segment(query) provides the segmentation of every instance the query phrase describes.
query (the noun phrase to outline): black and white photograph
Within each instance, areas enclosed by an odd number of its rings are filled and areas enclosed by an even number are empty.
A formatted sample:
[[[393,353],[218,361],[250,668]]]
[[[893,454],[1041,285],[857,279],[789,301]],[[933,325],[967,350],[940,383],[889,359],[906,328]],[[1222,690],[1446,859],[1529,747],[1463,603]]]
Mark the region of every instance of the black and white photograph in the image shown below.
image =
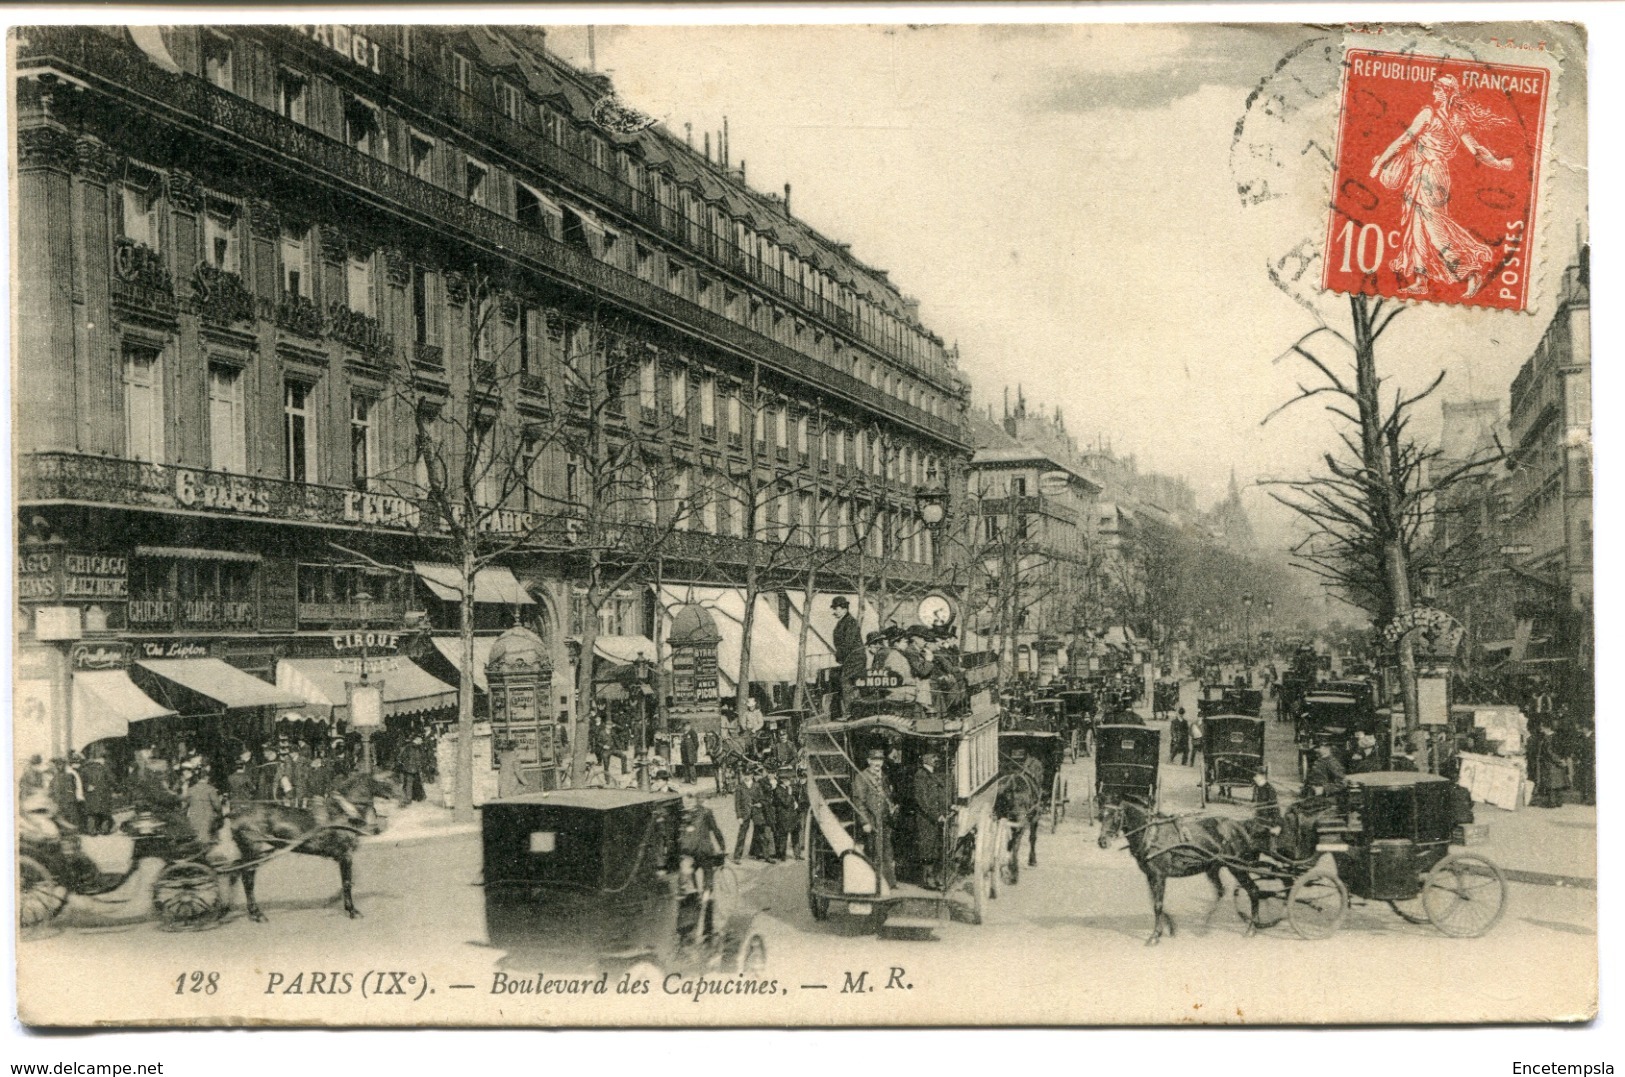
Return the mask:
[[[878,22],[845,8],[802,23],[687,17],[459,22],[457,11],[372,10],[370,22],[301,24],[193,9],[164,21],[42,22],[8,27],[16,1019],[24,1029],[1584,1024],[1599,1014],[1598,793],[1593,555],[1590,201],[1589,142],[1588,30],[1577,21],[1507,21],[1478,3],[1448,21],[1195,21],[1101,21],[1057,8],[1020,21]]]

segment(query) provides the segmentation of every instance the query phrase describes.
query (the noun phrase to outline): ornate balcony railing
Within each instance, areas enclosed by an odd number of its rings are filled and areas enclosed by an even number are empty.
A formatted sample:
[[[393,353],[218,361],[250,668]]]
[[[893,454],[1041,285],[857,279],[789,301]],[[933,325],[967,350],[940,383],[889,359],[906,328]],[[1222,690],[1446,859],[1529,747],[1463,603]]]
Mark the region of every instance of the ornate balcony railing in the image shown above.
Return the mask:
[[[833,394],[955,445],[967,445],[965,429],[889,396],[814,357],[737,324],[694,303],[427,182],[195,76],[164,72],[131,48],[91,27],[30,27],[19,36],[19,67],[58,66],[88,85],[110,91],[118,100],[169,120],[190,133],[202,128],[260,159],[304,177],[318,177],[387,212],[416,217],[429,227],[459,233],[474,243],[524,263],[550,277],[608,297],[725,348],[755,358],[775,372],[818,385]],[[540,163],[589,175],[594,171],[544,139],[537,140],[560,160]],[[229,317],[242,308],[228,305],[214,308],[214,317]],[[214,297],[215,302],[227,302],[235,293]],[[607,190],[612,178],[597,172]]]
[[[436,529],[432,512],[412,498],[329,485],[308,484],[180,466],[70,453],[42,453],[21,455],[16,473],[17,498],[23,504],[69,503],[131,509],[193,512],[391,532],[433,535]],[[619,544],[628,549],[658,545],[662,556],[700,564],[744,564],[749,559],[751,540],[688,530],[657,534],[647,524],[623,524]],[[564,516],[502,509],[487,517],[482,530],[527,537],[535,548],[558,551],[585,545],[594,540]],[[927,580],[932,567],[887,559],[884,574],[896,579]],[[858,556],[850,551],[833,558],[828,551],[818,551],[819,560],[831,573],[854,574],[859,570]],[[798,547],[787,556],[774,555],[785,571],[804,569],[810,551]],[[879,563],[871,559],[864,570],[873,575]]]
[[[173,279],[161,255],[148,246],[120,236],[115,242],[113,262],[112,299],[127,310],[172,321],[178,313]]]

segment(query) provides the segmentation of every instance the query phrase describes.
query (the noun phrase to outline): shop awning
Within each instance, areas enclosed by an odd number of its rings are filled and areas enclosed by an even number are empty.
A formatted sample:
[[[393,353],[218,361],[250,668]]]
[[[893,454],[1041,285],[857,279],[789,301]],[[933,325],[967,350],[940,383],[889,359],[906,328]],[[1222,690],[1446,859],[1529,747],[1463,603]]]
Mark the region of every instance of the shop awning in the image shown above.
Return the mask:
[[[495,638],[474,637],[474,664],[473,677],[476,689],[481,692],[489,692],[486,669]],[[457,637],[435,637],[431,640],[436,649],[450,664],[454,670],[460,670],[462,659],[462,646],[461,639]]]
[[[151,659],[136,663],[142,668],[181,687],[222,704],[226,709],[265,707],[292,707],[300,705],[303,700],[215,658]]]
[[[646,636],[640,635],[600,635],[595,638],[594,652],[598,657],[622,664],[630,664],[639,658],[654,659],[655,651],[653,641]]]
[[[124,670],[77,671],[73,676],[73,707],[72,749],[81,749],[98,740],[126,736],[131,722],[173,715],[174,711],[155,702],[135,685]]]
[[[511,570],[504,567],[490,567],[477,571],[474,582],[474,599],[476,603],[511,605],[533,605],[535,601],[521,585]],[[462,571],[448,564],[416,562],[413,567],[416,573],[440,600],[460,603],[463,591]]]
[[[662,590],[663,615],[669,620],[673,609],[693,602],[711,611],[722,638],[718,645],[717,660],[723,690],[729,694],[737,690],[742,649],[745,596],[741,590],[695,585],[666,585]],[[768,595],[759,595],[753,621],[750,680],[760,683],[794,683],[796,668],[797,638],[780,621]],[[809,677],[817,667],[812,660],[806,665]]]
[[[384,715],[412,714],[456,706],[456,690],[402,656],[392,667],[370,676],[371,683],[382,685]],[[331,658],[279,659],[277,676],[280,687],[303,696],[305,702],[333,708],[334,717],[347,718],[349,684],[359,680],[357,674],[339,671],[337,662]]]

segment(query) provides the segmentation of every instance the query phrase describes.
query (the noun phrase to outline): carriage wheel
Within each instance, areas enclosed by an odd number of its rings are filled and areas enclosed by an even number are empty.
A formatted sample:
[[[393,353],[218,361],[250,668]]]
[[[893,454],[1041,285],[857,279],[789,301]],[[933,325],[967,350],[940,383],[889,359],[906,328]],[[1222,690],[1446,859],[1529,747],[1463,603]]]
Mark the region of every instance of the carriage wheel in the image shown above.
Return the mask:
[[[1057,774],[1052,794],[1051,833],[1055,833],[1066,814],[1068,794],[1068,784],[1064,776]]]
[[[1429,919],[1440,932],[1452,937],[1473,938],[1482,936],[1494,927],[1504,913],[1506,901],[1506,883],[1499,869],[1488,859],[1472,853],[1461,853],[1448,856],[1431,870],[1424,880],[1421,901]]]
[[[155,911],[165,929],[193,929],[209,926],[218,921],[226,909],[219,876],[211,865],[196,861],[180,861],[166,865],[154,883],[152,899]]]
[[[1389,900],[1387,903],[1393,912],[1407,922],[1416,925],[1428,924],[1430,920],[1425,909],[1418,898],[1403,900]]]
[[[1284,892],[1278,889],[1261,891],[1256,928],[1263,929],[1273,927],[1288,915]],[[1245,889],[1237,885],[1232,892],[1232,900],[1238,916],[1243,923],[1247,923],[1252,917],[1251,901]]]
[[[997,855],[987,855],[986,840],[982,828],[978,828],[975,838],[971,884],[973,923],[980,924],[985,922],[989,902],[996,893],[996,874],[998,870]]]
[[[1287,896],[1286,909],[1287,918],[1296,933],[1304,939],[1324,939],[1334,934],[1347,910],[1349,901],[1346,888],[1335,874],[1321,870],[1313,870],[1295,880]]]
[[[18,902],[17,906],[19,925],[23,931],[42,926],[57,916],[66,905],[69,892],[54,879],[49,870],[36,860],[27,856],[20,856],[18,866]]]

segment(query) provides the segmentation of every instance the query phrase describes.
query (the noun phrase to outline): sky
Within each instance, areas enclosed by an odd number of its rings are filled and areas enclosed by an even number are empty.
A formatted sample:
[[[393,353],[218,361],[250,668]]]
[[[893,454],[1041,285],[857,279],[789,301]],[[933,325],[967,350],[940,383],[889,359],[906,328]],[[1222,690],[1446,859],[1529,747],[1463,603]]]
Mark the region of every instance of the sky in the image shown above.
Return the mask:
[[[1331,104],[1337,67],[1314,48],[1287,62],[1260,100],[1280,91],[1291,120],[1249,110],[1249,94],[1305,41],[1343,42],[1309,27],[1176,25],[596,27],[596,68],[612,75],[621,98],[680,132],[691,122],[695,144],[728,120],[732,159],[745,162],[751,186],[773,193],[792,183],[792,210],[920,299],[923,322],[959,348],[978,403],[1000,408],[1004,385],[1021,385],[1030,406],[1059,407],[1079,442],[1103,441],[1149,468],[1187,476],[1204,504],[1222,498],[1234,466],[1255,521],[1270,537],[1285,537],[1288,519],[1253,481],[1305,475],[1332,438],[1332,420],[1315,405],[1300,405],[1261,425],[1308,371],[1300,360],[1279,357],[1320,318],[1347,323],[1347,305],[1309,290],[1289,297],[1271,283],[1266,268],[1285,253],[1324,234],[1329,167],[1302,148],[1304,138],[1335,139]],[[1550,317],[1535,316],[1417,306],[1394,324],[1378,362],[1398,383],[1417,389],[1446,367],[1445,396],[1502,398]],[[1548,284],[1573,254],[1584,205],[1583,71],[1571,62],[1560,83],[1563,122],[1553,127],[1555,167],[1543,205]],[[557,27],[549,46],[581,66],[588,63],[585,28]],[[1282,198],[1245,206],[1237,186],[1263,173]]]

